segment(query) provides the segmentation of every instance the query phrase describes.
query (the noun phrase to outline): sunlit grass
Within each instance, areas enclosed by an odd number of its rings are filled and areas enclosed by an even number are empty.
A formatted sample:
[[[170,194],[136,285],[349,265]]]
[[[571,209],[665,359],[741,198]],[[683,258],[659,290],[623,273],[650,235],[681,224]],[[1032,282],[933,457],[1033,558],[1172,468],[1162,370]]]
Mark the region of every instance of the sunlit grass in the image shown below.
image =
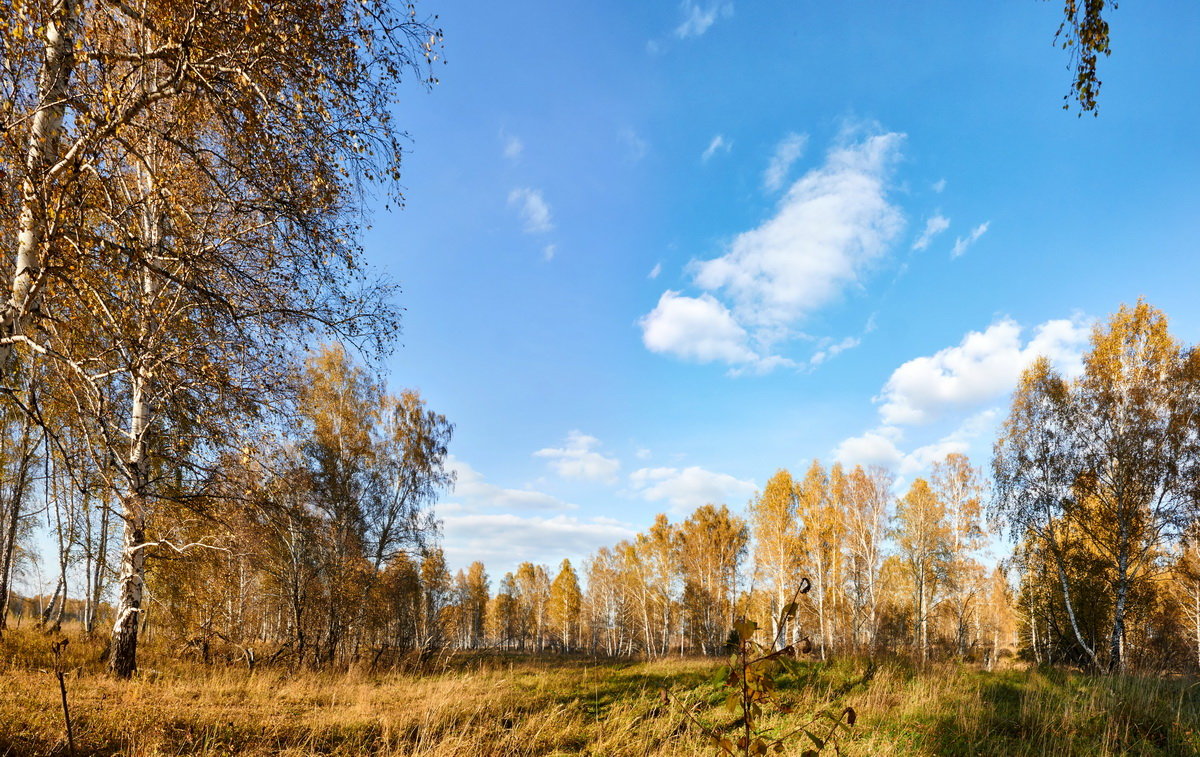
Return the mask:
[[[71,703],[80,753],[96,755],[514,755],[694,755],[714,752],[674,705],[663,705],[658,690],[667,686],[679,701],[697,705],[697,716],[719,729],[731,725],[732,716],[716,706],[722,695],[710,678],[718,663],[707,659],[672,659],[648,662],[468,655],[451,656],[425,671],[371,673],[364,670],[293,673],[280,668],[206,667],[147,654],[140,677],[124,683],[106,676],[96,658],[101,644],[73,637],[67,655]],[[777,716],[776,724],[827,704],[854,706],[860,719],[842,748],[850,755],[1014,754],[1019,755],[1183,755],[1200,753],[1200,688],[1192,678],[1091,677],[1069,672],[1014,669],[986,673],[972,666],[945,664],[920,669],[902,661],[881,661],[871,681],[862,684],[863,662],[843,661],[833,664],[805,663],[798,676],[780,675],[782,694],[799,705],[795,716]],[[47,637],[24,628],[0,640],[0,755],[64,754],[62,718]]]

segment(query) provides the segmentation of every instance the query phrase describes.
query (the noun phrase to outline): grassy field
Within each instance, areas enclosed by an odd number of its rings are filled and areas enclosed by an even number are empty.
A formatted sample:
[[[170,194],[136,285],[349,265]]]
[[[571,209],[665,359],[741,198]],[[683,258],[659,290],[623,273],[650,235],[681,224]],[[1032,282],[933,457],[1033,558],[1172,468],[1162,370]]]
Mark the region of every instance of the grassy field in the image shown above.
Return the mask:
[[[692,706],[702,721],[721,730],[735,718],[719,706],[725,692],[711,679],[719,663],[708,659],[672,659],[651,662],[465,655],[444,658],[418,671],[373,674],[363,670],[296,674],[280,669],[257,670],[149,660],[140,678],[124,683],[107,677],[95,661],[96,646],[74,638],[67,650],[68,684],[78,754],[92,755],[615,755],[690,755],[718,753],[681,711]],[[832,664],[804,663],[798,675],[780,676],[780,697],[795,703],[794,713],[765,721],[784,728],[822,706],[854,706],[860,717],[841,747],[849,755],[1177,755],[1200,754],[1200,688],[1195,680],[1175,677],[1091,677],[1060,671],[1012,669],[989,673],[970,666],[943,664],[920,669],[899,661],[881,661],[870,681],[862,682],[863,662],[841,661]],[[0,756],[66,754],[62,714],[48,636],[21,630],[0,640]],[[812,744],[796,741],[786,753],[798,755]],[[660,689],[670,689],[673,701],[664,704]]]

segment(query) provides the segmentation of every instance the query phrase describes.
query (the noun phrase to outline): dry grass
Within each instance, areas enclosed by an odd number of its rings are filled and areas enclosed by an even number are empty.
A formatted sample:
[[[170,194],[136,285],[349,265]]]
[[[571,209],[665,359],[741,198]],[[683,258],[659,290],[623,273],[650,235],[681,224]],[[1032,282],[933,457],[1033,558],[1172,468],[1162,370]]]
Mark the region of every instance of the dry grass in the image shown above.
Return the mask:
[[[576,659],[457,656],[435,670],[418,673],[311,673],[220,667],[165,661],[128,683],[108,678],[95,661],[97,646],[75,639],[68,650],[70,696],[80,753],[91,755],[420,755],[424,756],[609,755],[689,755],[714,753],[678,711],[661,703],[658,690],[665,685],[712,724],[729,725],[730,715],[711,707],[722,695],[709,680],[716,663],[710,660],[619,662]],[[1200,754],[1200,690],[1193,681],[1179,678],[1093,678],[1065,672],[1010,670],[988,674],[966,666],[942,665],[919,671],[901,661],[882,663],[872,681],[856,685],[863,666],[849,663],[804,666],[801,677],[782,676],[783,693],[810,710],[825,703],[854,706],[861,716],[844,751],[857,755],[1011,754],[1022,755]],[[0,640],[0,755],[65,755],[63,730],[47,637],[23,629]]]

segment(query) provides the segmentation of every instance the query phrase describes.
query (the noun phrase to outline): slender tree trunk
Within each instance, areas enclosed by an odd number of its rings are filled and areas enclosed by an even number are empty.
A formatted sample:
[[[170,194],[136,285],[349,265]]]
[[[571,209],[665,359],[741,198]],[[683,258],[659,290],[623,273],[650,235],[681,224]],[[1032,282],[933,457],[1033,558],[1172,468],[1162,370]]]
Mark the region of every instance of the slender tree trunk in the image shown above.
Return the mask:
[[[43,288],[42,270],[48,212],[48,175],[52,166],[60,159],[62,130],[71,77],[75,63],[75,36],[77,32],[79,8],[76,0],[56,0],[45,28],[44,56],[39,77],[39,103],[31,121],[25,175],[22,183],[15,265],[10,298],[0,310],[0,337],[8,339],[24,334],[38,309]],[[4,342],[0,347],[0,371],[5,371],[13,349],[12,342]]]
[[[1050,544],[1053,555],[1065,606],[1076,641],[1087,654],[1093,666],[1099,669],[1099,663],[1095,650],[1085,642],[1079,627],[1070,594],[1069,584],[1061,555],[1051,536],[1047,533],[1047,538]]]
[[[1192,627],[1195,638],[1196,646],[1196,667],[1200,667],[1200,582],[1192,581],[1192,613]]]
[[[996,661],[998,657],[1000,638],[1000,614],[997,608],[993,631],[993,639],[992,652],[989,661],[988,670],[994,669]]]
[[[104,586],[104,572],[106,567],[109,535],[110,510],[106,503],[101,503],[100,512],[100,532],[93,564],[93,572],[91,584],[90,607],[90,613],[87,619],[85,629],[89,635],[94,633],[99,614],[100,602]]]
[[[876,643],[878,622],[877,617],[877,594],[874,556],[872,556],[867,567],[867,594],[869,606],[867,637],[869,648],[873,651]]]
[[[110,670],[120,678],[130,678],[137,669],[136,654],[144,591],[144,580],[147,479],[146,468],[146,435],[150,411],[145,395],[145,378],[134,373],[130,434],[133,441],[128,467],[131,478],[129,490],[123,498],[124,537],[118,586],[118,597],[109,664]]]
[[[1031,642],[1034,653],[1035,663],[1041,666],[1041,658],[1038,633],[1037,620],[1033,598],[1031,594],[1030,599],[1029,612],[1031,635]]]
[[[52,455],[46,454],[46,463],[47,477],[54,503],[58,549],[59,580],[62,596],[54,614],[51,619],[43,619],[51,621],[51,627],[55,632],[60,629],[68,591],[67,577],[73,538],[73,518],[71,514],[71,500],[64,501],[57,479],[51,472],[57,470],[51,466]],[[64,519],[64,506],[67,510]]]
[[[25,417],[23,424],[18,452],[19,460],[16,473],[10,484],[7,518],[0,525],[4,532],[3,554],[0,558],[0,633],[7,628],[7,618],[11,594],[11,582],[15,567],[15,551],[22,506],[25,496],[30,469],[33,463],[35,446],[32,442],[34,424],[31,418]]]
[[[644,634],[647,655],[653,658],[655,651],[652,636],[652,626],[649,615],[649,603],[645,587],[643,582],[642,593],[642,602]]]
[[[1200,582],[1192,581],[1192,588],[1193,607],[1194,617],[1194,628],[1196,645],[1197,661],[1198,668],[1200,665]]]
[[[6,629],[11,590],[11,579],[14,569],[16,539],[20,516],[20,509],[21,497],[17,494],[17,490],[14,485],[6,514],[5,522],[0,525],[3,529],[3,553],[0,557],[0,632]]]
[[[818,554],[816,562],[818,585],[818,593],[817,597],[818,611],[818,622],[820,638],[820,651],[822,660],[826,660],[826,652],[827,640],[825,610],[825,571],[824,560],[818,547]]]
[[[82,623],[85,634],[90,635],[94,624],[93,586],[94,564],[96,557],[96,547],[93,528],[93,512],[89,505],[88,497],[85,490],[81,503],[81,517],[83,533],[83,541],[82,545],[84,566],[83,575],[84,584],[83,589],[83,606]]]
[[[922,662],[927,661],[928,649],[927,620],[926,591],[925,579],[921,578],[918,583],[919,602],[918,600],[919,615],[918,619],[919,625],[919,633],[920,655]]]
[[[1124,672],[1127,666],[1127,661],[1124,654],[1125,628],[1125,615],[1129,589],[1128,562],[1123,551],[1118,560],[1118,576],[1113,624],[1110,639],[1110,648],[1109,669],[1113,672]]]
[[[54,614],[62,596],[64,585],[64,581],[61,573],[55,585],[55,589],[51,597],[50,601],[43,609],[39,619],[38,625],[43,627],[47,625]]]

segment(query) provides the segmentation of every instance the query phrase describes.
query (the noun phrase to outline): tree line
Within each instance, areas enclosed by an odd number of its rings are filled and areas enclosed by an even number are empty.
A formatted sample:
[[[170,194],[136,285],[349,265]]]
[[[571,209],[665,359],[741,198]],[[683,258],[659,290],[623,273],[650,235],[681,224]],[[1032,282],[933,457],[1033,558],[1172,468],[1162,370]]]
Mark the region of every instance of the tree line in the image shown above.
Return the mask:
[[[723,505],[705,505],[674,525],[662,514],[644,534],[598,551],[584,562],[578,615],[550,607],[575,607],[575,598],[550,601],[547,568],[528,565],[502,579],[495,598],[447,602],[447,618],[484,615],[485,637],[458,635],[459,644],[541,649],[572,647],[603,654],[715,653],[739,617],[754,619],[778,643],[809,644],[817,655],[884,652],[993,661],[1004,653],[1018,653],[1033,662],[1075,665],[1100,670],[1200,668],[1200,350],[1171,336],[1166,315],[1141,300],[1095,325],[1079,375],[1064,376],[1043,356],[1023,371],[995,446],[989,477],[961,454],[950,454],[899,491],[893,473],[881,468],[811,465],[800,478],[780,469],[739,516]],[[781,628],[777,622],[805,579],[812,585],[793,622]],[[990,534],[993,544],[1007,536],[1013,553],[998,562],[981,558]],[[484,566],[475,564],[470,575],[483,576]]]
[[[740,514],[722,503],[701,506],[676,523],[660,513],[643,533],[590,554],[578,567],[565,560],[556,568],[525,562],[493,583],[481,561],[451,575],[439,545],[433,503],[454,484],[446,462],[453,426],[410,390],[394,396],[339,343],[315,349],[295,376],[296,414],[222,449],[201,468],[156,462],[155,482],[171,493],[157,503],[146,533],[145,588],[152,600],[138,612],[138,627],[201,659],[271,659],[309,667],[370,658],[376,664],[451,648],[576,652],[616,656],[720,653],[739,619],[754,619],[777,645],[795,644],[817,655],[899,653],[922,659],[954,657],[991,663],[1006,654],[1102,669],[1181,668],[1200,665],[1200,567],[1196,502],[1200,491],[1200,353],[1170,337],[1165,315],[1140,301],[1096,327],[1079,376],[1064,377],[1045,359],[1037,359],[1022,375],[995,449],[991,479],[961,454],[949,454],[902,488],[888,469],[814,462],[799,476],[780,468]],[[7,472],[1,491],[0,574],[6,599],[35,515],[48,524],[57,546],[56,589],[43,603],[41,622],[51,626],[72,614],[92,633],[100,621],[119,623],[120,603],[106,601],[123,583],[128,550],[116,537],[130,527],[117,494],[97,472],[79,464],[87,439],[65,424],[53,438],[12,405],[0,419],[0,449]],[[1013,554],[995,563],[982,556],[990,536],[1013,541]],[[791,621],[779,623],[803,582],[811,587]]]

